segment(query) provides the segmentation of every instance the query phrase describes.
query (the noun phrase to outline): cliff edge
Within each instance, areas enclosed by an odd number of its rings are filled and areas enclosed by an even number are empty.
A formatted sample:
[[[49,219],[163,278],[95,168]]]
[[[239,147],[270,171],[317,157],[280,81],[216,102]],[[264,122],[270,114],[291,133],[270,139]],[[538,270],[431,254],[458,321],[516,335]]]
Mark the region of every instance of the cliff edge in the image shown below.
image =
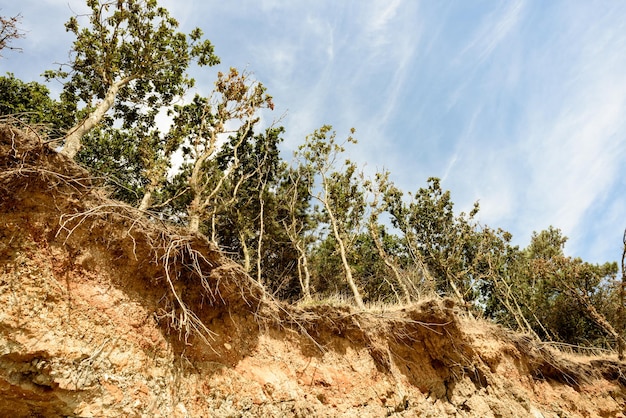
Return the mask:
[[[470,319],[458,312],[451,300],[428,300],[411,306],[361,312],[349,307],[323,306],[294,307],[271,299],[262,287],[202,236],[191,236],[108,197],[103,189],[94,187],[87,172],[56,152],[34,134],[6,125],[0,126],[0,416],[25,417],[351,417],[412,416],[501,417],[625,417],[626,406],[626,365],[612,357],[565,354],[541,342],[483,321]]]

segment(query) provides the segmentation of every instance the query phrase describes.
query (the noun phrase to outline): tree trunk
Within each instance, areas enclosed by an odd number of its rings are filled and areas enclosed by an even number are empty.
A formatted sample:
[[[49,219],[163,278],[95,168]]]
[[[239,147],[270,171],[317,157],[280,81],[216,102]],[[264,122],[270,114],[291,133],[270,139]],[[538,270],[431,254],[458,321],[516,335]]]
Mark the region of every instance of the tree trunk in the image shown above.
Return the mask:
[[[240,231],[239,236],[243,254],[244,258],[244,263],[243,267],[246,272],[250,272],[251,265],[251,261],[250,252],[248,246],[247,246],[244,232]]]
[[[299,243],[295,243],[296,248],[300,255],[298,261],[304,273],[304,281],[302,278],[302,273],[299,265],[299,276],[303,294],[305,302],[311,300],[310,285],[310,273],[308,265],[308,261],[307,256],[305,250],[301,247]]]
[[[198,214],[193,213],[189,215],[190,219],[188,228],[190,233],[194,234],[199,232],[199,230],[200,218]]]
[[[84,136],[101,122],[108,111],[113,107],[115,100],[120,88],[124,85],[128,83],[131,79],[124,79],[112,84],[109,88],[103,100],[100,102],[89,116],[70,129],[64,139],[65,141],[60,153],[73,159],[79,151],[82,145],[81,141]]]
[[[346,281],[347,281],[353,293],[357,305],[360,309],[364,309],[364,303],[352,275],[351,268],[348,261],[344,242],[339,232],[336,220],[334,216],[327,200],[325,199],[324,201],[333,230],[334,235],[339,247],[342,262],[344,269]]]
[[[260,217],[259,234],[257,248],[257,279],[258,283],[262,283],[262,250],[264,234],[264,208],[263,191],[265,187],[265,181],[259,193],[260,205]]]
[[[152,194],[151,190],[147,190],[144,195],[140,204],[138,208],[141,211],[145,211],[149,209],[152,203]]]
[[[190,204],[188,210],[189,218],[188,229],[191,234],[198,233],[199,229],[200,221],[200,208],[199,210],[200,202],[200,196],[196,195]]]
[[[311,299],[310,286],[310,273],[308,265],[308,260],[306,252],[306,247],[304,247],[302,242],[295,231],[290,228],[295,228],[293,223],[289,226],[283,221],[283,226],[291,242],[298,253],[298,277],[305,302]],[[303,272],[304,274],[304,280],[303,277]]]
[[[385,265],[393,272],[395,277],[398,284],[401,288],[404,294],[405,302],[410,305],[411,299],[409,290],[405,284],[397,268],[388,258],[388,256],[384,250],[382,243],[380,242],[380,238],[378,234],[378,227],[374,222],[370,222],[370,234],[374,242],[378,252]]]
[[[189,181],[189,187],[194,197],[188,207],[189,220],[188,229],[191,233],[197,233],[199,230],[200,218],[200,214],[203,208],[200,182],[201,178],[201,174],[200,167],[207,157],[207,154],[203,154],[197,159],[194,165]]]

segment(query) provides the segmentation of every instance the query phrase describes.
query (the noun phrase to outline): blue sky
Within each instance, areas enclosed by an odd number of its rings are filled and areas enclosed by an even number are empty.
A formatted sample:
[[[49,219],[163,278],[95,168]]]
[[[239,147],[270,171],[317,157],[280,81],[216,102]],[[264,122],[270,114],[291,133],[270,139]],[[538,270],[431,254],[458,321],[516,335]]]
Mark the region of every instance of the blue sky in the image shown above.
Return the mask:
[[[618,261],[621,256],[621,241],[626,222],[626,1],[551,0],[521,1],[304,0],[171,0],[162,2],[187,31],[198,25],[214,44],[222,62],[221,68],[247,68],[267,87],[277,107],[273,114],[286,128],[285,157],[309,133],[324,124],[333,124],[341,138],[354,126],[359,144],[349,150],[349,157],[364,165],[368,171],[390,169],[394,182],[405,191],[416,191],[431,176],[441,177],[443,187],[451,191],[456,210],[469,210],[475,200],[481,201],[480,222],[512,232],[516,245],[527,246],[532,232],[554,225],[569,237],[565,253],[593,262]],[[40,73],[65,60],[72,40],[62,25],[75,12],[85,11],[83,0],[1,0],[0,15],[22,14],[26,38],[18,43],[23,53],[4,52],[0,72],[10,71],[23,80],[41,80]],[[215,76],[212,69],[194,73],[201,93],[209,93]]]

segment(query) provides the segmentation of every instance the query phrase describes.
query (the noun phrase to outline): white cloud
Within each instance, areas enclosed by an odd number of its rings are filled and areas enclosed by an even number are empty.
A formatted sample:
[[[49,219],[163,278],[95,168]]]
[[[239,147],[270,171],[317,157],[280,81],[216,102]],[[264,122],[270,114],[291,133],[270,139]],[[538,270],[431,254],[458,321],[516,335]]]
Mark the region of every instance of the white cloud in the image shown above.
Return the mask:
[[[598,43],[599,35],[605,29],[599,26],[579,34],[575,48],[578,52],[567,65],[568,71],[560,74],[561,91],[558,100],[551,102],[541,95],[537,95],[531,104],[535,109],[529,123],[536,125],[531,128],[528,146],[531,151],[529,160],[532,170],[528,193],[530,202],[540,210],[545,222],[562,228],[565,234],[573,236],[568,247],[583,252],[588,245],[575,238],[586,236],[578,232],[585,229],[591,219],[587,218],[590,208],[604,197],[613,186],[626,162],[626,152],[623,138],[626,134],[626,59],[619,54],[615,54],[616,46],[625,44],[626,34]]]
[[[398,10],[403,0],[381,0],[370,4],[366,19],[366,30],[374,40],[374,47],[381,47],[386,45],[389,41],[387,34],[388,29],[392,26],[397,15]]]
[[[462,51],[461,55],[463,59],[467,59],[466,55],[473,55],[478,58],[478,62],[484,61],[506,38],[514,29],[519,22],[523,11],[524,4],[523,0],[517,0],[504,3],[503,10],[497,10],[486,17],[484,22],[473,39],[469,43],[467,47]]]
[[[550,225],[560,228],[571,238],[565,249],[573,255],[595,254],[595,260],[600,261],[597,235],[608,236],[624,220],[613,217],[604,224],[595,218],[625,206],[626,196],[615,193],[615,186],[626,166],[626,56],[614,53],[626,47],[626,33],[621,30],[625,10],[608,10],[580,5],[566,13],[557,6],[544,21],[537,10],[525,12],[527,5],[514,3],[506,10],[491,14],[490,21],[484,20],[476,34],[456,57],[454,65],[464,76],[451,85],[447,112],[458,125],[448,129],[452,135],[446,156],[448,164],[444,172],[445,186],[453,191],[453,200],[464,210],[475,200],[481,200],[481,220],[492,226],[500,226],[513,232],[518,244],[527,245],[532,231],[546,228]]]

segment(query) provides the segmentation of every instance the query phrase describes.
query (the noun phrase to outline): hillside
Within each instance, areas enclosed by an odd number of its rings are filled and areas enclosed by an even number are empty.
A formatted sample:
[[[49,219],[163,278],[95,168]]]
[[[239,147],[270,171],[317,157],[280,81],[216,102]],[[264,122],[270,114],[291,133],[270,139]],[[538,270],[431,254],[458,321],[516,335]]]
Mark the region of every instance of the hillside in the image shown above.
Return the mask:
[[[610,357],[585,357],[562,353],[543,343],[483,321],[466,318],[449,299],[429,300],[410,306],[363,312],[347,307],[325,306],[293,307],[271,299],[261,287],[201,236],[192,236],[108,198],[105,191],[92,186],[88,173],[44,144],[36,135],[1,125],[0,138],[0,416],[33,417],[264,417],[285,416],[314,417],[446,416],[477,417],[623,417],[626,410],[626,365]]]

